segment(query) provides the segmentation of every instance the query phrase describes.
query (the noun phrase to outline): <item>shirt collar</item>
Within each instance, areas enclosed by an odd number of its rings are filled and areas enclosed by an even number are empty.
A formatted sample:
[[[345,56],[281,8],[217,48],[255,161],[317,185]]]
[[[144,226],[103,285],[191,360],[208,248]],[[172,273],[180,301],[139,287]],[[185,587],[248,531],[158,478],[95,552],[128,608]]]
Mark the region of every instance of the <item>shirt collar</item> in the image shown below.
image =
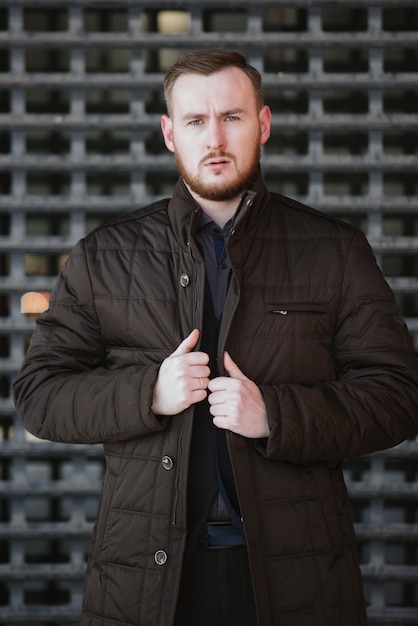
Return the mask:
[[[253,190],[247,190],[242,196],[239,203],[237,209],[232,217],[227,221],[222,229],[221,229],[211,217],[202,210],[200,217],[200,223],[198,228],[198,232],[204,229],[206,231],[211,231],[216,234],[221,233],[224,237],[228,235],[236,218],[240,211],[244,203],[244,200],[249,198],[253,199],[256,194]],[[217,229],[218,233],[215,233],[215,229]]]
[[[200,223],[198,228],[198,232],[208,232],[212,234],[221,234],[225,237],[229,232],[231,228],[236,215],[236,213],[228,220],[222,229],[221,229],[211,217],[202,210],[200,217]]]

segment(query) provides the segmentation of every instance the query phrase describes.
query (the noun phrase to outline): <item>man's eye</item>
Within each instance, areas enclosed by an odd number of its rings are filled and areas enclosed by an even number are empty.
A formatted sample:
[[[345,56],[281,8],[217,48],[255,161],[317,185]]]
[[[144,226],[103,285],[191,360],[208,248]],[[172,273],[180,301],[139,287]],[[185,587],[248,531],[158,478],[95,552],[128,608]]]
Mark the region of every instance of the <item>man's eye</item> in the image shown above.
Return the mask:
[[[192,120],[188,123],[190,123],[190,125],[200,125],[202,122],[202,120],[198,119],[194,119],[196,120]]]
[[[238,120],[238,117],[234,115],[228,115],[226,118],[227,121],[234,121]]]

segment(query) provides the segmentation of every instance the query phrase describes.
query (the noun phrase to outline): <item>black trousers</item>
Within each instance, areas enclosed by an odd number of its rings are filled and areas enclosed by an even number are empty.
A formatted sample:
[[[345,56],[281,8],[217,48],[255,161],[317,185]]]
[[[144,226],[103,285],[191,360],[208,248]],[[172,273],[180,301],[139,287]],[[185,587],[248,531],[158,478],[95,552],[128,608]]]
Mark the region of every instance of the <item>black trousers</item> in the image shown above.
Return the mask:
[[[175,621],[173,626],[257,626],[257,622],[246,546],[222,549],[206,549],[199,545],[194,554],[184,567],[181,582]]]

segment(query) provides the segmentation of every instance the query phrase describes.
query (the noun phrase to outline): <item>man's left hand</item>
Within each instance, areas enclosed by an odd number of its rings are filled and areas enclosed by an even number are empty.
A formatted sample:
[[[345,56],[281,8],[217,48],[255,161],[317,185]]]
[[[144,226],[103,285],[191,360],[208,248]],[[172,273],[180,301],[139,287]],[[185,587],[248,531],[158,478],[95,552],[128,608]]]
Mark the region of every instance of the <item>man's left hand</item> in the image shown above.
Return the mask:
[[[210,380],[208,388],[211,392],[208,396],[211,413],[214,417],[213,422],[217,427],[228,430],[248,438],[263,438],[268,436],[270,432],[267,419],[266,407],[260,390],[255,383],[245,376],[226,351],[224,357],[224,367],[229,376],[220,377]]]

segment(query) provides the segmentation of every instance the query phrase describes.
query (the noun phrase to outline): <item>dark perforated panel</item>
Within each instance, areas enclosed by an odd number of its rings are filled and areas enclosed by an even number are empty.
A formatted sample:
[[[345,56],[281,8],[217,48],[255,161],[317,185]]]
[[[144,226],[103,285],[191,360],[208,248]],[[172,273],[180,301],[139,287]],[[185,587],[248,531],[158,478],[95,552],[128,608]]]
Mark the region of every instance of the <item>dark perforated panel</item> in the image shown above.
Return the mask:
[[[180,52],[191,47],[224,46],[241,50],[264,75],[266,99],[273,111],[273,135],[263,152],[263,163],[268,186],[360,226],[366,233],[395,294],[418,351],[418,51],[418,9],[416,1],[347,1],[167,2],[140,1],[111,2],[0,1],[0,603],[0,623],[53,626],[78,623],[86,552],[96,509],[102,471],[101,447],[70,447],[33,440],[17,421],[11,398],[11,383],[21,362],[34,322],[20,314],[20,296],[26,291],[48,291],[67,252],[85,232],[112,215],[170,194],[176,174],[173,156],[165,151],[159,129],[159,118],[163,110],[161,87],[163,73]],[[418,623],[418,564],[417,444],[411,441],[394,450],[346,463],[346,475],[352,501],[371,624],[396,626]]]

